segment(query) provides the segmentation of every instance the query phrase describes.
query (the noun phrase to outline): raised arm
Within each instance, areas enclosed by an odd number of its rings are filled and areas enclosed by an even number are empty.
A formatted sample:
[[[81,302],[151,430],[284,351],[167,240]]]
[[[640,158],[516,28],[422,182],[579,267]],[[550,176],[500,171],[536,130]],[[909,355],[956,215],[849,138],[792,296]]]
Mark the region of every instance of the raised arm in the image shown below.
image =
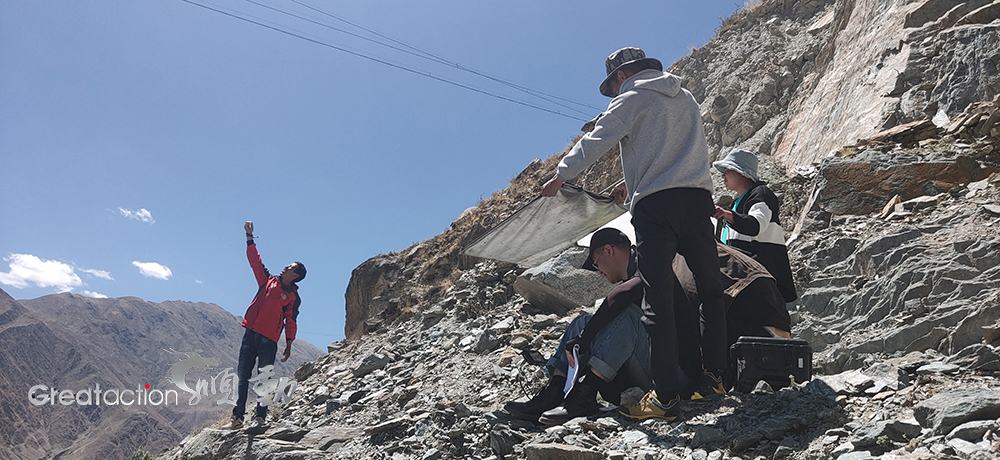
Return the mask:
[[[258,286],[262,285],[267,281],[269,274],[267,270],[264,266],[253,239],[253,225],[252,221],[246,221],[244,227],[246,232],[247,242],[247,255],[248,261],[254,273]]]

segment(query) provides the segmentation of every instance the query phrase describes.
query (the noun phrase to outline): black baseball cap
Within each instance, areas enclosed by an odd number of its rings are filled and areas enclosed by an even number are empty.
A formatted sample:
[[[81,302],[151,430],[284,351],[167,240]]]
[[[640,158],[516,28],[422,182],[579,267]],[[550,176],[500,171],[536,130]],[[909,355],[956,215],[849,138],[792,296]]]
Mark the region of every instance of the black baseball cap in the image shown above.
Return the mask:
[[[593,264],[593,255],[595,251],[609,244],[618,246],[623,243],[631,247],[631,241],[625,233],[615,228],[607,227],[599,230],[593,234],[590,243],[590,252],[587,259],[581,268],[592,271],[597,271],[597,267]]]

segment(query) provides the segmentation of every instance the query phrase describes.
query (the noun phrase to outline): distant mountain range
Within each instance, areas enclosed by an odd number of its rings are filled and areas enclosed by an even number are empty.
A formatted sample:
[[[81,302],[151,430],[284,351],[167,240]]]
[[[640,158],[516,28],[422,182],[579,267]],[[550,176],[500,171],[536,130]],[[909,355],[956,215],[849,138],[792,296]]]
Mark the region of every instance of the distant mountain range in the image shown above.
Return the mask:
[[[98,299],[65,293],[18,301],[0,289],[0,420],[0,459],[85,458],[117,459],[129,457],[138,447],[154,453],[175,444],[191,432],[225,417],[233,406],[215,403],[222,397],[221,384],[226,374],[211,382],[228,367],[234,374],[243,330],[240,319],[215,304],[177,301],[154,303],[134,297]],[[186,373],[185,384],[195,389],[199,379],[207,383],[197,404],[190,404],[192,395],[170,381],[171,366],[185,359],[200,357],[203,365]],[[318,348],[300,339],[294,342],[292,357],[275,368],[276,376],[290,377],[301,364],[324,354]]]

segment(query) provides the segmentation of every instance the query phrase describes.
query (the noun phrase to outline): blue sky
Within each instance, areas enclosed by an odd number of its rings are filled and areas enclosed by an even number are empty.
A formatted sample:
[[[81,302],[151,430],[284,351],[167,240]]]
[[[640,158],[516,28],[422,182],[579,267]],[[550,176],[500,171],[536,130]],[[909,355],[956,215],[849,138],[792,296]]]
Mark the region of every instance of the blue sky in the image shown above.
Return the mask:
[[[502,187],[532,160],[561,152],[582,125],[580,121],[507,102],[228,17],[179,0],[0,1],[0,287],[19,300],[68,290],[82,295],[213,302],[241,316],[257,290],[246,258],[242,222],[253,219],[264,264],[274,271],[298,259],[310,270],[301,287],[300,337],[321,347],[344,336],[344,293],[353,268],[374,255],[401,249],[442,232],[463,210]],[[577,113],[485,79],[277,13],[247,1],[213,0],[211,4],[337,46],[500,95],[588,119],[608,105],[598,91],[607,55],[622,46],[639,46],[668,65],[709,41],[721,20],[739,7],[732,1],[675,2],[402,1],[368,0],[361,2],[299,1],[480,72],[594,107]],[[368,34],[289,0],[254,0],[328,25]]]

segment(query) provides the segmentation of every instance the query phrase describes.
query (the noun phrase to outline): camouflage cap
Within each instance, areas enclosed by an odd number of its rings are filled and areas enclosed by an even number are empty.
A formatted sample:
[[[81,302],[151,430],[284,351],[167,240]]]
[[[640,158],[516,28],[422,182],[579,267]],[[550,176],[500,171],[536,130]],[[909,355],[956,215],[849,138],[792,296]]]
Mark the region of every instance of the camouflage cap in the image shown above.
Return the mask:
[[[600,86],[600,93],[608,97],[614,97],[610,87],[610,79],[622,66],[637,62],[645,62],[649,68],[653,68],[659,71],[663,70],[662,64],[659,60],[652,58],[647,58],[641,48],[627,47],[618,50],[611,54],[607,59],[605,64],[606,66],[607,76]]]

